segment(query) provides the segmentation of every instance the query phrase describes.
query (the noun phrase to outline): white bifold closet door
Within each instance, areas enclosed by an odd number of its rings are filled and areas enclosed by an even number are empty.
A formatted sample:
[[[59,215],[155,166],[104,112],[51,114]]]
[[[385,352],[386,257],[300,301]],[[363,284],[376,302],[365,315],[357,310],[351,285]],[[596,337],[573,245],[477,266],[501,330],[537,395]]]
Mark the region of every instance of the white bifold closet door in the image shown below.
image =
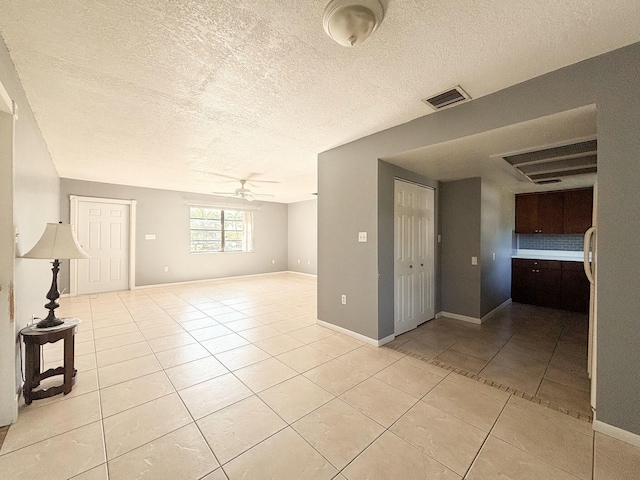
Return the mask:
[[[395,297],[394,332],[396,336],[414,328],[435,316],[435,291],[434,276],[435,272],[434,219],[434,189],[395,179],[395,205],[394,209],[395,219],[394,233],[395,237],[394,245],[395,253],[394,271]]]

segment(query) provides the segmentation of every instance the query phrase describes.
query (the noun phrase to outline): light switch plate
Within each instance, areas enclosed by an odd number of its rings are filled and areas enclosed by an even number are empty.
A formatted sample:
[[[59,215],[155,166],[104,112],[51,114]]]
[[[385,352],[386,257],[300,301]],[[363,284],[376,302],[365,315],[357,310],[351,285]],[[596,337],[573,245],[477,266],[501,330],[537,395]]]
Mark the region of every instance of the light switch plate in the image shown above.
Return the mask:
[[[358,241],[362,243],[367,242],[367,232],[359,232],[358,239]]]
[[[471,264],[474,265],[478,265],[478,258],[476,256],[472,256],[471,259]]]

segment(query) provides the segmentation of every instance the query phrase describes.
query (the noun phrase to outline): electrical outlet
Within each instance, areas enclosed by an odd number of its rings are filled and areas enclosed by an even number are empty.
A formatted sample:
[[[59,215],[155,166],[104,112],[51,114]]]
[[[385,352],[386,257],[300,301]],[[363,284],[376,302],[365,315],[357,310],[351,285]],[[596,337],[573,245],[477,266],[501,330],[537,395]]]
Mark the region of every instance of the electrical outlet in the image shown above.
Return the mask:
[[[472,256],[471,259],[471,264],[475,266],[476,265],[478,265],[478,258],[476,256]]]
[[[441,243],[441,235],[439,235],[441,234],[437,235],[437,242],[440,243]]]
[[[155,234],[145,234],[144,238],[146,239],[144,240],[155,240],[156,238]]]
[[[309,259],[307,263],[309,266],[311,263]]]
[[[275,264],[276,262],[274,258],[272,261],[272,264]]]
[[[300,264],[301,262],[300,258],[299,260],[298,258],[297,263]]]
[[[345,305],[347,304],[347,299],[346,295],[341,295],[341,302],[344,306]]]
[[[164,272],[167,273],[165,272],[169,272],[169,267],[167,266],[164,267]]]
[[[359,232],[358,237],[358,241],[362,243],[368,242],[367,241],[367,232]]]
[[[497,253],[493,252],[492,257],[493,261],[497,260],[496,259],[496,254]]]

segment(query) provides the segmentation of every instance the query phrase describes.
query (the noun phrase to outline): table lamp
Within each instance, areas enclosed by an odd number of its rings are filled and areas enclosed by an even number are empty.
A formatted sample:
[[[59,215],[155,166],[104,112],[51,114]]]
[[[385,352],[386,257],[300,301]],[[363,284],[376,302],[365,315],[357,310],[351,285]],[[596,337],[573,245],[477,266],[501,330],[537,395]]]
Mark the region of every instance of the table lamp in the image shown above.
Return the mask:
[[[63,320],[56,318],[55,314],[55,310],[59,305],[56,301],[60,296],[57,285],[57,276],[59,271],[60,259],[89,259],[90,257],[82,248],[79,244],[73,231],[72,225],[68,224],[64,224],[60,223],[48,223],[45,230],[40,239],[36,244],[29,252],[22,256],[22,258],[44,259],[53,259],[52,266],[53,277],[50,289],[46,296],[49,301],[45,306],[49,311],[48,316],[37,324],[37,328],[49,328],[62,324]]]

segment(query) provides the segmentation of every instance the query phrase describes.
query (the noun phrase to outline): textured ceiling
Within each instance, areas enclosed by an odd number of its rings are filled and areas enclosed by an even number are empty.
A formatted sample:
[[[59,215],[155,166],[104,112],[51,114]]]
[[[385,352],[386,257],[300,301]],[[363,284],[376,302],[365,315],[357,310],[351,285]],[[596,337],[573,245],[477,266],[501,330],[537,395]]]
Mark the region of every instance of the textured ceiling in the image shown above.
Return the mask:
[[[332,42],[322,30],[322,12],[328,0],[270,0],[178,1],[156,0],[0,0],[0,31],[7,44],[60,176],[64,177],[206,193],[238,186],[210,173],[280,181],[276,184],[258,184],[257,192],[276,194],[275,201],[288,202],[306,199],[316,190],[316,157],[319,152],[432,112],[419,99],[459,83],[474,99],[553,70],[640,40],[640,3],[636,0],[389,0],[386,18],[379,29],[364,45],[349,50]]]
[[[503,159],[502,155],[563,144],[567,144],[571,141],[595,138],[597,133],[597,114],[595,104],[580,108],[445,142],[383,158],[383,160],[440,181],[450,181],[473,177],[482,177],[517,193],[585,187],[594,185],[595,174],[589,174],[563,177],[560,183],[545,185],[537,185],[527,179]]]

